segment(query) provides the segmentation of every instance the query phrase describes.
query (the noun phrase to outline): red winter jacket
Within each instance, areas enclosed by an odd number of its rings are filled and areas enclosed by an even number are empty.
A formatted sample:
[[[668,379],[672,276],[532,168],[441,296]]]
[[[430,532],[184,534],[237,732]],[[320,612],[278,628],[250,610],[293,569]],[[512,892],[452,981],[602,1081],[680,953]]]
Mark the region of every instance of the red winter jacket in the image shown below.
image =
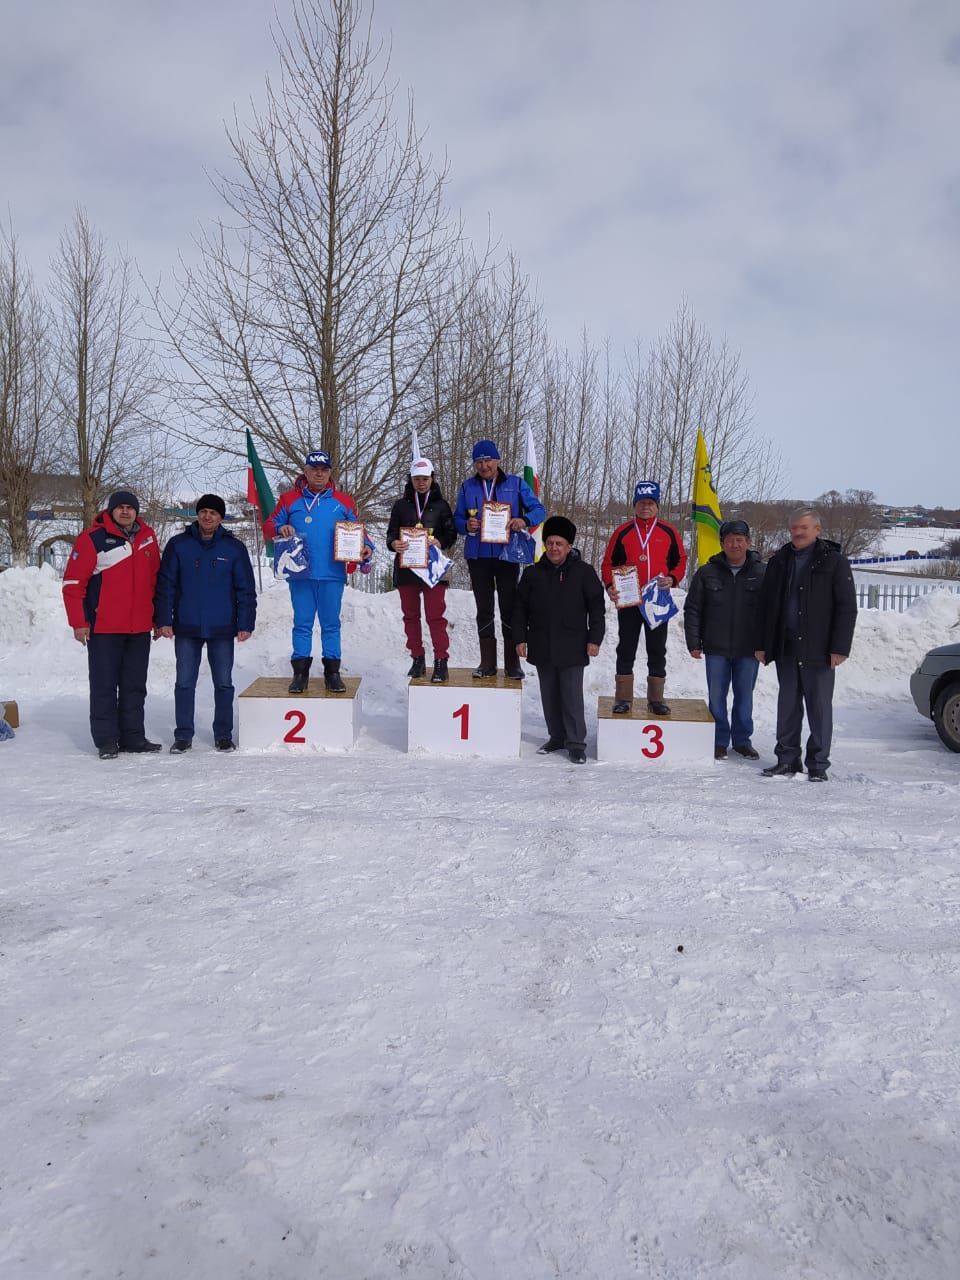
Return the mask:
[[[95,634],[134,634],[149,631],[153,628],[155,586],[160,564],[159,548],[154,530],[140,522],[132,539],[128,538],[105,510],[97,516],[92,526],[76,538],[64,575],[63,595],[69,625],[74,628],[89,626]]]
[[[641,588],[658,575],[670,575],[678,586],[686,574],[686,553],[678,534],[672,526],[658,520],[644,554],[637,531],[638,523],[645,538],[652,522],[632,519],[618,527],[609,540],[601,567],[601,577],[605,587],[610,587],[612,579],[612,569],[628,565],[636,566]],[[640,559],[645,554],[646,560]]]

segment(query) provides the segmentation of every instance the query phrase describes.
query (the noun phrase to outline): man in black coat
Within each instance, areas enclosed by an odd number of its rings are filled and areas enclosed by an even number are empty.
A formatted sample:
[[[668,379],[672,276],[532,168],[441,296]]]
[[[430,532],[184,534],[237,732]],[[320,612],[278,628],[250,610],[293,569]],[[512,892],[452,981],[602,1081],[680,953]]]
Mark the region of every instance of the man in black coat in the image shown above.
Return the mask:
[[[760,758],[751,741],[753,731],[752,700],[759,666],[755,654],[758,608],[765,566],[757,553],[750,549],[750,528],[744,520],[724,521],[719,528],[722,551],[698,569],[691,582],[684,608],[684,624],[687,649],[697,661],[705,656],[709,708],[715,723],[715,759],[725,759],[732,739],[733,752],[752,760]],[[731,683],[733,690],[732,729],[726,706]]]
[[[592,566],[583,561],[574,546],[576,526],[563,516],[552,516],[543,523],[544,556],[525,570],[519,584],[512,624],[518,658],[527,658],[537,668],[543,709],[549,736],[537,754],[549,754],[565,747],[572,763],[585,763],[586,730],[583,700],[583,675],[591,657],[596,657],[605,632],[605,596],[601,581]]]
[[[836,669],[850,655],[857,614],[856,590],[850,565],[837,544],[821,538],[821,521],[818,512],[805,508],[794,513],[790,520],[791,540],[770,558],[763,583],[756,655],[760,664],[775,660],[779,683],[776,764],[763,771],[765,777],[790,776],[801,772],[801,734],[804,708],[809,730],[805,759],[809,780],[826,782],[832,734],[832,703]]]

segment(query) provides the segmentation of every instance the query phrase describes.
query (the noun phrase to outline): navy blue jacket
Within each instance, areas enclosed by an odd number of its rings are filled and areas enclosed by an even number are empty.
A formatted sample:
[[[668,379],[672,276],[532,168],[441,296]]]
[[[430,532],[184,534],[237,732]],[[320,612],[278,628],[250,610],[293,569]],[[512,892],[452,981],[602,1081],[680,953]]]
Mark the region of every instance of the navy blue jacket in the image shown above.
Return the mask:
[[[204,543],[197,523],[193,523],[167,543],[162,558],[155,596],[155,623],[157,627],[172,626],[176,634],[206,639],[233,638],[240,631],[253,632],[255,624],[257,601],[254,576],[248,552],[244,544],[226,528],[219,526],[210,542]]]
[[[483,483],[477,474],[466,478],[460,488],[454,515],[454,520],[457,530],[464,538],[464,554],[466,559],[499,559],[504,549],[502,545],[481,542],[480,533],[471,534],[467,532],[466,524],[471,509],[479,513],[486,497]],[[546,517],[546,510],[526,482],[516,475],[506,475],[498,468],[492,496],[493,501],[509,504],[511,509],[511,517],[522,517],[530,528],[541,524]]]

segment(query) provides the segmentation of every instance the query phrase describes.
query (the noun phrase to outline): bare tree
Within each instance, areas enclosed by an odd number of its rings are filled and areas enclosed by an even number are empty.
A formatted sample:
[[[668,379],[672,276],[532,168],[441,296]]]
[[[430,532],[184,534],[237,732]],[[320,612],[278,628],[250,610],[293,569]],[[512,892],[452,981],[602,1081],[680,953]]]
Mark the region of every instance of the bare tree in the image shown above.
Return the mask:
[[[844,555],[854,557],[866,555],[878,544],[882,528],[880,507],[875,492],[859,489],[849,489],[844,493],[832,490],[820,495],[813,504],[821,514],[823,527],[823,536],[838,543]]]
[[[14,564],[27,565],[31,543],[28,515],[38,476],[48,465],[50,447],[54,436],[51,405],[55,380],[49,338],[49,318],[29,272],[22,263],[13,233],[0,235],[0,496],[3,500],[2,513]]]
[[[673,517],[683,535],[689,525],[691,476],[697,431],[702,429],[707,445],[713,479],[720,501],[769,491],[776,480],[779,464],[769,444],[754,432],[748,379],[742,368],[739,354],[730,350],[725,341],[716,346],[685,300],[668,328],[645,357],[639,347],[627,366],[626,429],[622,438],[622,464],[620,469],[624,482],[624,502],[628,502],[633,480],[642,474],[659,480],[663,496],[662,509]]]
[[[150,341],[143,335],[142,312],[132,287],[129,261],[121,256],[112,260],[82,209],[77,210],[71,227],[61,237],[58,254],[53,263],[53,293],[59,307],[58,340],[62,371],[59,389],[64,428],[72,441],[85,526],[95,517],[104,486],[118,478],[139,437],[154,421],[155,405],[161,386]]]
[[[291,26],[275,35],[281,69],[279,85],[267,84],[266,104],[247,127],[236,120],[229,134],[238,173],[216,183],[231,216],[201,238],[202,262],[197,269],[180,268],[181,301],[172,310],[157,299],[164,327],[190,374],[189,387],[208,439],[239,452],[239,428],[250,427],[266,464],[285,470],[298,465],[309,446],[330,451],[336,476],[365,504],[383,502],[393,491],[396,452],[409,440],[411,389],[429,360],[433,343],[463,301],[444,286],[458,259],[461,227],[448,218],[444,204],[445,176],[423,152],[410,105],[400,126],[394,120],[394,93],[387,83],[389,55],[374,43],[360,0],[296,0]]]

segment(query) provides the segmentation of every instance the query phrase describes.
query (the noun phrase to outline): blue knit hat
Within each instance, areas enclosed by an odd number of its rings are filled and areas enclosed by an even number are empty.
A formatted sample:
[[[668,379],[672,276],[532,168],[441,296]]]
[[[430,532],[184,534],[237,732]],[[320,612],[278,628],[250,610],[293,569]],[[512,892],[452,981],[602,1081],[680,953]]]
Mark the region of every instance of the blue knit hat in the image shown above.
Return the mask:
[[[131,491],[123,490],[119,490],[112,493],[107,500],[106,509],[111,514],[116,507],[123,505],[131,506],[139,515],[140,505],[139,500],[135,494]]]
[[[649,499],[655,502],[659,507],[661,493],[659,483],[651,480],[642,480],[637,483],[634,493],[634,504],[642,499]]]
[[[328,452],[321,450],[312,450],[306,456],[304,463],[305,466],[332,468],[331,458]]]
[[[494,442],[487,440],[480,440],[475,443],[472,453],[473,462],[486,459],[495,460],[499,461],[501,456]]]

